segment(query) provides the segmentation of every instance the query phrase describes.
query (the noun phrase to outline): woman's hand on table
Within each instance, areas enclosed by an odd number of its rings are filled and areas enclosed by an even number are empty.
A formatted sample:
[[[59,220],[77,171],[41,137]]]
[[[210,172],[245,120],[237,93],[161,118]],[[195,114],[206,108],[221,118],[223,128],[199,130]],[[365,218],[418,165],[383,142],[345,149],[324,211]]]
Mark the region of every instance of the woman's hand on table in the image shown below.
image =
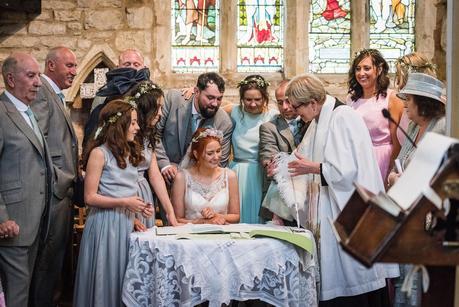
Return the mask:
[[[169,226],[180,226],[185,224],[183,223],[179,223],[177,220],[175,216],[175,214],[166,214],[166,215],[168,222]]]
[[[218,214],[214,214],[216,215],[212,218],[207,220],[209,224],[214,224],[223,225],[227,224],[225,218],[224,219],[223,215]]]

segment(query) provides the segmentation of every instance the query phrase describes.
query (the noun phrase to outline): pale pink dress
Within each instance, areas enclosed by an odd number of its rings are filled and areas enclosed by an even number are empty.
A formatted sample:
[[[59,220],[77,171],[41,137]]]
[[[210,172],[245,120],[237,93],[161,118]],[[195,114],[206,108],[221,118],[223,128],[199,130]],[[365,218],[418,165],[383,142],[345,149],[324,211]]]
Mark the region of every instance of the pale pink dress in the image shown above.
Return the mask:
[[[392,91],[388,89],[386,98],[380,95],[377,101],[375,96],[368,99],[361,98],[356,101],[351,100],[350,96],[348,96],[346,102],[361,115],[365,122],[370,134],[372,141],[374,150],[381,174],[383,181],[385,181],[388,172],[392,150],[392,143],[389,125],[389,120],[383,117],[382,112],[384,108],[388,109],[388,101]]]

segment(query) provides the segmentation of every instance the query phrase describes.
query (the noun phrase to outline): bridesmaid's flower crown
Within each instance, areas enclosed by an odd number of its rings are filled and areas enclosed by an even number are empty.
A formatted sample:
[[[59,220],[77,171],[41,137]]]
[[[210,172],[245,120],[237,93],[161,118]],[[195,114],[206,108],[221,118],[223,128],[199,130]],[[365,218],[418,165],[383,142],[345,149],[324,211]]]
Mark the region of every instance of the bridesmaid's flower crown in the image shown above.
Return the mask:
[[[213,137],[218,138],[220,142],[223,140],[223,133],[219,130],[212,128],[207,128],[207,129],[201,132],[196,136],[193,139],[192,137],[192,142],[195,143],[196,143],[201,139],[207,137]]]
[[[141,95],[148,93],[153,90],[158,89],[160,90],[161,88],[157,85],[153,83],[149,82],[142,82],[139,87],[136,94],[134,96],[135,100],[136,99],[140,98]]]
[[[237,85],[238,88],[243,87],[241,86],[247,85],[251,83],[255,83],[259,88],[266,88],[271,84],[268,82],[260,77],[251,77],[253,78],[245,79],[241,80]]]

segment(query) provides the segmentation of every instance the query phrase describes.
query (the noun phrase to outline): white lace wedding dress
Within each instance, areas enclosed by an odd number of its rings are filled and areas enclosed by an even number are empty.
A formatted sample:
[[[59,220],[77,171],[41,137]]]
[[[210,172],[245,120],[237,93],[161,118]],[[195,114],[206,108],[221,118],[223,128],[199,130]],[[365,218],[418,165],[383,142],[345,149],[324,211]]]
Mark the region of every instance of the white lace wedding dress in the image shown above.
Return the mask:
[[[216,213],[223,214],[227,214],[229,199],[228,180],[227,169],[223,169],[221,174],[218,179],[217,179],[209,185],[200,182],[196,179],[185,169],[184,170],[186,181],[185,196],[184,200],[185,206],[185,218],[190,220],[200,218],[202,218],[201,212],[204,208],[209,207],[213,209]]]

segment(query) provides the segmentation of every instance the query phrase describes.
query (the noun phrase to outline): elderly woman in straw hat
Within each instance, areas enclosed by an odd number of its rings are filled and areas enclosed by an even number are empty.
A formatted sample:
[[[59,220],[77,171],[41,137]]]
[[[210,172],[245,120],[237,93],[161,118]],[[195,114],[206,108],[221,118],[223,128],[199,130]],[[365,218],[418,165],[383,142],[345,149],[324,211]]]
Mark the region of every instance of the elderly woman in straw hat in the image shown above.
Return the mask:
[[[409,73],[406,84],[397,96],[404,101],[406,114],[410,120],[407,133],[409,137],[414,143],[407,139],[404,142],[397,158],[400,162],[402,169],[408,165],[416,149],[415,145],[422,139],[426,132],[434,132],[444,134],[446,129],[445,110],[445,99],[442,95],[444,87],[443,83],[430,75],[422,73]],[[413,283],[411,287],[411,295],[408,296],[400,290],[404,279],[411,267],[410,265],[400,265],[400,276],[395,282],[395,299],[394,306],[398,307],[407,306],[421,306],[421,278],[419,273],[414,275]],[[388,176],[388,185],[392,186],[401,175],[394,168]]]
[[[405,105],[407,115],[411,122],[408,127],[407,135],[417,144],[422,139],[426,132],[435,132],[441,134],[445,134],[446,129],[445,110],[445,101],[442,96],[442,92],[444,87],[443,83],[437,79],[429,75],[422,73],[411,73],[405,86],[397,96],[403,100]],[[403,169],[407,166],[416,148],[409,140],[406,139],[397,158],[400,162]],[[400,175],[393,169],[388,177],[388,185],[393,185]]]

